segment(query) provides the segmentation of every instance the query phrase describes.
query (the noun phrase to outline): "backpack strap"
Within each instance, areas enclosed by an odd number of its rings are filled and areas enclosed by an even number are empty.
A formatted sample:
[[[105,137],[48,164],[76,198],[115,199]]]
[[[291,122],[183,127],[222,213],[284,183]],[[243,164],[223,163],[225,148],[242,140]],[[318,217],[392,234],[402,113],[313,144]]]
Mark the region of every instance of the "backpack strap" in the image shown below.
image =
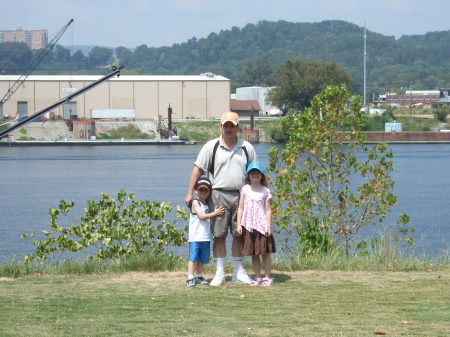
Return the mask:
[[[211,174],[211,176],[214,176],[214,172],[215,158],[218,146],[219,146],[220,142],[218,139],[214,146],[212,156],[211,162],[209,167],[209,171]]]
[[[245,146],[242,147],[242,148],[245,154],[246,157],[247,167],[249,163],[249,155],[247,150]]]

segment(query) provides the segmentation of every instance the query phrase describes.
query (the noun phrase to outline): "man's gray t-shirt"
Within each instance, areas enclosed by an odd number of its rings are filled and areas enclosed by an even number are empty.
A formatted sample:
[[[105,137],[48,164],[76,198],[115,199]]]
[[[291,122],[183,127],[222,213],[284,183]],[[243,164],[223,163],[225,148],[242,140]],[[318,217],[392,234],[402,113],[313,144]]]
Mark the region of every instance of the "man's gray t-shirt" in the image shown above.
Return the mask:
[[[257,156],[253,146],[248,142],[238,138],[237,143],[231,151],[225,146],[221,137],[209,141],[203,146],[199,153],[194,165],[201,169],[204,173],[208,175],[212,183],[213,189],[236,190],[240,190],[245,183],[247,160],[243,147],[244,145],[248,154],[248,163],[257,161]],[[209,169],[212,159],[214,146],[217,142],[219,139],[219,145],[216,152],[214,170],[214,176],[211,176]]]

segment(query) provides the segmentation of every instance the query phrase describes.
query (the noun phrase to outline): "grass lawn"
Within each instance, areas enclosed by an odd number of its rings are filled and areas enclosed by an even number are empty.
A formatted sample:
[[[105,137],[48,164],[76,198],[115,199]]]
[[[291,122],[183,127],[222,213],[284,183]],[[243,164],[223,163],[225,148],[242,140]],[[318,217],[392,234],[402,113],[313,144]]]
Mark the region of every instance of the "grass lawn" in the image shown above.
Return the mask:
[[[110,273],[91,275],[36,275],[17,278],[0,278],[0,336],[216,336],[371,336],[384,334],[390,336],[450,336],[450,270],[418,272],[319,271],[274,272],[275,284],[272,288],[254,287],[229,282],[218,288],[198,285],[194,288],[185,288],[185,272],[155,273],[140,272]]]

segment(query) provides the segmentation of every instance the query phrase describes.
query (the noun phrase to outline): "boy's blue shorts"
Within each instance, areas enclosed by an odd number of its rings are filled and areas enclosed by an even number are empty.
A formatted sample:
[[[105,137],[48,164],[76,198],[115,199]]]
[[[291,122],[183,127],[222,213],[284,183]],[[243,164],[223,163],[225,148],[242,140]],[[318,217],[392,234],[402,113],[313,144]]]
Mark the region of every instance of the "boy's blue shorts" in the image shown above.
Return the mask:
[[[189,261],[194,262],[200,262],[204,264],[208,264],[209,263],[210,255],[210,241],[203,241],[199,242],[189,242]]]

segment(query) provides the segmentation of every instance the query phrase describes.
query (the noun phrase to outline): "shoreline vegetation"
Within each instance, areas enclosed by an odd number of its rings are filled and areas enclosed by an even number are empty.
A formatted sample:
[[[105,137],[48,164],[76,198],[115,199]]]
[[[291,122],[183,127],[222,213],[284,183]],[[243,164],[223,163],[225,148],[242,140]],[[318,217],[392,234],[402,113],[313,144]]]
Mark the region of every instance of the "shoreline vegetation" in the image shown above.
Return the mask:
[[[450,271],[450,255],[443,252],[435,258],[408,256],[410,255],[393,255],[381,253],[376,253],[366,256],[353,256],[347,257],[343,255],[334,253],[309,256],[301,256],[290,258],[282,258],[278,255],[273,256],[273,269],[277,271],[304,271],[311,270],[334,271],[398,272],[413,272]],[[186,259],[172,254],[158,254],[145,253],[111,262],[66,260],[53,260],[47,263],[27,263],[15,260],[11,260],[0,265],[0,278],[9,278],[13,279],[38,275],[80,275],[110,273],[137,272],[160,272],[171,271],[178,272],[184,270],[187,263]],[[213,260],[206,268],[206,272],[211,275],[214,273]],[[225,266],[228,272],[232,271],[231,261]],[[251,271],[251,264],[249,259],[246,263],[246,268]]]

